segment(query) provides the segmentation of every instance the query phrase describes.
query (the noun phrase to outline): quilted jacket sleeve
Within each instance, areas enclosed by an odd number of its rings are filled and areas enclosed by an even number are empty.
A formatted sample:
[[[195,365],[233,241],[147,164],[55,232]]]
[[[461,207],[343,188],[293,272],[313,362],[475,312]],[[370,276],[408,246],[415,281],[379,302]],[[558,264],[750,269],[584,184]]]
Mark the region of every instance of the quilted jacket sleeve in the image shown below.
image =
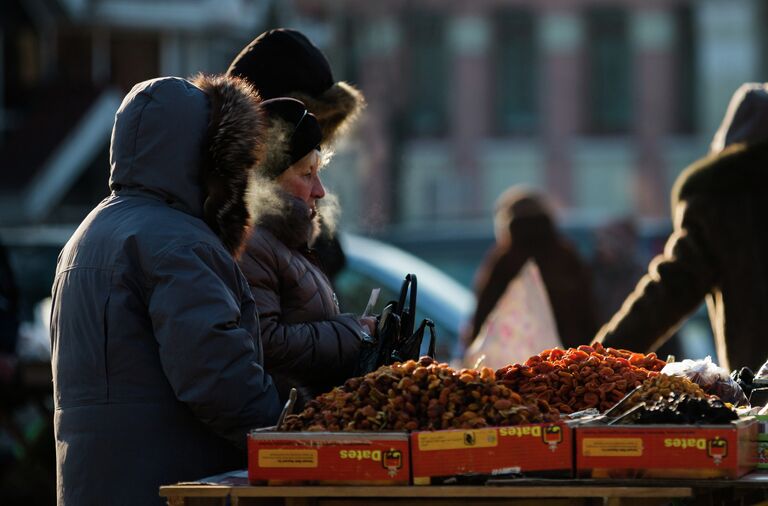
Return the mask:
[[[327,311],[328,316],[324,319],[316,319],[308,315],[306,319],[301,317],[301,308],[293,308],[291,315],[281,304],[281,289],[287,289],[281,284],[298,282],[290,276],[281,276],[281,271],[285,266],[267,242],[250,242],[246,252],[240,260],[240,265],[251,287],[258,311],[266,365],[271,373],[287,373],[296,378],[311,378],[324,377],[335,380],[348,378],[355,368],[359,356],[363,329],[353,314],[339,314],[336,308]],[[302,298],[311,298],[319,295],[315,293],[323,280],[307,279],[305,283],[298,281]]]

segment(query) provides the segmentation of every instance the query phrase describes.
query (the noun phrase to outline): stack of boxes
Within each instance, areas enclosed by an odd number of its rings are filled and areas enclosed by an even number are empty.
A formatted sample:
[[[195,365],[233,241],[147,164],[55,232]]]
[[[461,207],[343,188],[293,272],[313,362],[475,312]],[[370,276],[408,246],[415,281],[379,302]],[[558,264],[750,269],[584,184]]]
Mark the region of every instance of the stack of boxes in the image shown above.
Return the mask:
[[[755,417],[757,420],[756,443],[757,460],[756,465],[757,469],[768,469],[768,414],[758,415]]]
[[[724,425],[683,426],[679,425],[615,426],[570,422],[534,424],[506,427],[389,433],[273,432],[253,431],[249,437],[249,481],[254,484],[329,484],[426,485],[446,482],[453,478],[479,476],[525,476],[571,478],[714,478],[737,479],[757,466],[768,468],[768,415],[760,421],[762,433],[758,434],[758,421],[752,416]],[[762,466],[757,463],[758,447],[761,443],[762,453]]]

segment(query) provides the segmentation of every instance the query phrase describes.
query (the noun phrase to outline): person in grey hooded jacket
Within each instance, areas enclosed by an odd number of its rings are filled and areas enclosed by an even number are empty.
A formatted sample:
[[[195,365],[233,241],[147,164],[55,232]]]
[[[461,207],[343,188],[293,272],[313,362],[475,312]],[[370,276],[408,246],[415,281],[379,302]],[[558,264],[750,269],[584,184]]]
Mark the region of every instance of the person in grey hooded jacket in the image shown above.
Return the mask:
[[[606,346],[646,352],[655,350],[671,336],[682,321],[706,300],[714,333],[719,365],[727,369],[746,367],[756,370],[768,354],[768,341],[763,334],[768,326],[768,243],[764,231],[768,218],[768,206],[765,202],[768,185],[768,83],[746,83],[735,92],[720,128],[714,137],[709,156],[693,164],[681,173],[672,190],[673,230],[662,253],[651,262],[648,271],[625,301],[622,307],[596,336]]]
[[[59,255],[53,290],[51,328],[57,468],[57,495],[59,505],[164,504],[157,492],[160,485],[196,479],[244,466],[247,430],[275,423],[280,407],[275,387],[262,366],[262,351],[253,298],[234,257],[242,246],[251,220],[245,197],[258,156],[262,132],[259,99],[250,86],[235,78],[200,76],[192,82],[178,78],[161,78],[137,84],[124,100],[116,115],[111,144],[111,194],[86,217]]]

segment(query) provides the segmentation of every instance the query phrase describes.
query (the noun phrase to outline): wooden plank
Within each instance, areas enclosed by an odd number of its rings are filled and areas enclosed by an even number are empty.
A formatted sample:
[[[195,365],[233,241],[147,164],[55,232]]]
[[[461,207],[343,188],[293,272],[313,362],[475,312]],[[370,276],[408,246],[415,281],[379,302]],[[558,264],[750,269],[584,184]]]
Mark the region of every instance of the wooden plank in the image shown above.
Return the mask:
[[[690,497],[694,494],[690,487],[561,487],[521,486],[511,487],[457,486],[396,486],[388,487],[320,486],[286,487],[282,486],[240,487],[231,487],[231,496],[236,497],[354,497],[387,498],[405,497],[412,498],[501,498],[530,497],[564,498],[583,497],[639,497],[644,498],[663,497],[667,498],[680,497]]]
[[[626,498],[615,497],[611,498],[605,498],[603,501],[602,506],[665,506],[670,504],[669,498]]]
[[[166,498],[177,497],[205,497],[224,498],[228,496],[233,487],[229,486],[211,485],[190,483],[188,484],[181,484],[165,486],[160,486],[159,495]]]
[[[489,499],[473,498],[470,506],[500,506],[504,505],[525,506],[542,506],[542,501],[538,498],[499,498]],[[365,499],[365,506],[413,506],[414,502],[409,498],[391,498],[387,499]],[[422,498],[418,504],[438,506],[468,506],[467,500],[444,498]],[[545,501],[547,506],[589,506],[593,504],[587,499],[581,498],[555,499],[549,498]],[[317,506],[357,506],[361,503],[359,498],[328,498],[318,500]]]

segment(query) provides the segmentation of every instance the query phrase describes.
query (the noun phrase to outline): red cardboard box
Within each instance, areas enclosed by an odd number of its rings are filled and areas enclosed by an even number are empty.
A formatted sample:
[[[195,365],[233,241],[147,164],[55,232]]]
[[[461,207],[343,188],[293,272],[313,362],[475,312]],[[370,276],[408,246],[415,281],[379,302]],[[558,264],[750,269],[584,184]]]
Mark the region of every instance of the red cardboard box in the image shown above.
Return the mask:
[[[727,425],[671,425],[579,426],[576,430],[576,472],[578,477],[607,478],[738,478],[756,467],[756,442],[757,424],[754,418],[746,418]]]
[[[248,477],[252,484],[318,483],[333,484],[408,485],[410,477],[409,441],[407,433],[354,433],[324,432],[267,432],[251,431],[248,440]]]
[[[415,485],[424,485],[450,477],[475,474],[486,475],[497,475],[510,473],[543,474],[554,476],[571,477],[573,472],[572,451],[572,429],[564,423],[555,423],[472,429],[462,429],[418,432],[411,433],[411,464],[413,471],[413,481]]]

